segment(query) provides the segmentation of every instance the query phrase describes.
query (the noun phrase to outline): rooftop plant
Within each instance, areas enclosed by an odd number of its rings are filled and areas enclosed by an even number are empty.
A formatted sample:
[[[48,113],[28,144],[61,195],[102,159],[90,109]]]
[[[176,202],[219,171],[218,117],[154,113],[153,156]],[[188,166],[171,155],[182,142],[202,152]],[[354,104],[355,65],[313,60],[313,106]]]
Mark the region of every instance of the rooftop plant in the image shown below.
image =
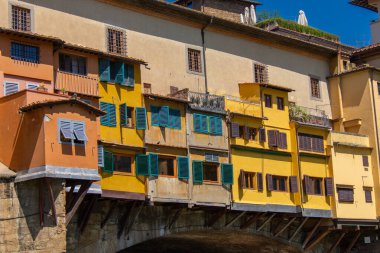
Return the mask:
[[[276,18],[273,18],[267,19],[256,24],[256,26],[260,27],[261,28],[265,28],[269,26],[269,25],[276,24],[281,27],[284,28],[302,33],[308,34],[311,35],[333,41],[338,42],[339,42],[339,37],[333,34],[328,33],[312,27],[300,25],[294,21],[286,20],[282,18],[274,17]]]

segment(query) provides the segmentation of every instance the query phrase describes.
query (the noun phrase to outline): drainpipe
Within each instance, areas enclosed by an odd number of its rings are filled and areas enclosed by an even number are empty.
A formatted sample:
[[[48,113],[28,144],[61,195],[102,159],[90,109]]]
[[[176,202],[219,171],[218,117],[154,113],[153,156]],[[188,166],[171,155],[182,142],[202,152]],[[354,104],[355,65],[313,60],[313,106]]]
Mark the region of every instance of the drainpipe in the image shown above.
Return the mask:
[[[213,23],[214,16],[213,15],[210,19],[209,23],[202,27],[201,31],[202,43],[202,49],[204,69],[205,85],[205,93],[208,94],[209,94],[208,89],[207,69],[206,66],[206,56],[205,39],[205,29],[210,25]]]
[[[187,154],[189,161],[189,168],[190,172],[188,184],[188,198],[189,202],[188,207],[190,208],[193,206],[192,199],[193,181],[192,172],[193,171],[192,164],[190,157],[190,149],[189,144],[190,132],[190,128],[188,118],[188,113],[189,109],[188,108],[188,104],[185,104],[185,113],[186,131],[186,140]],[[191,169],[190,171],[190,167],[191,165]]]
[[[231,165],[232,163],[232,151],[231,144],[230,127],[230,123],[232,122],[231,118],[231,114],[229,109],[227,112],[226,121],[227,131],[228,149],[228,160]],[[233,192],[232,185],[230,185],[230,208],[232,208],[233,202],[232,203],[233,197]]]
[[[296,123],[295,122],[296,126],[296,133],[295,131],[296,137],[296,147],[297,159],[297,163],[299,179],[299,188],[301,199],[301,207],[303,211],[303,203],[305,203],[304,195],[303,191],[302,182],[302,178],[301,174],[302,170],[301,169],[301,165],[300,152],[298,142],[298,130],[301,126]]]

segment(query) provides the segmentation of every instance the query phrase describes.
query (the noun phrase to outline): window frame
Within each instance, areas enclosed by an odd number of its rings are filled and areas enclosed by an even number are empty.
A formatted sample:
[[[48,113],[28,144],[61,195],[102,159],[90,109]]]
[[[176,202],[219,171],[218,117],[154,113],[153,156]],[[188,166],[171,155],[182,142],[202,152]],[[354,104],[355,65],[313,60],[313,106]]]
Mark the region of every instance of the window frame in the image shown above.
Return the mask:
[[[268,94],[264,94],[264,106],[267,108],[273,108],[273,106],[272,95]],[[268,97],[270,101],[270,105],[268,107],[267,103],[267,99]]]
[[[67,119],[63,118],[58,118],[58,125],[57,123],[58,131],[58,143],[61,144],[68,145],[81,146],[85,146],[88,141],[88,138],[86,132],[86,122],[84,121]],[[71,139],[71,141],[62,141],[61,138],[61,122],[63,121],[70,122],[70,130],[74,136],[74,139]],[[74,123],[79,123],[83,124],[84,133],[87,138],[87,141],[83,141],[83,143],[79,143],[75,142],[76,139],[74,131]]]
[[[337,185],[339,186],[336,186],[338,198],[337,199],[339,203],[343,203],[352,204],[355,202],[355,192],[353,187],[349,187],[341,186]],[[343,190],[348,190],[352,191],[352,201],[341,200],[340,195],[339,196],[341,188]]]
[[[112,54],[121,55],[126,55],[127,51],[127,42],[126,44],[127,37],[126,30],[123,29],[118,27],[111,26],[107,26],[105,31],[106,35],[106,44],[107,52]],[[120,52],[118,52],[117,39],[116,37],[115,39],[116,49],[114,50],[112,50],[110,42],[110,34],[111,30],[116,36],[116,33],[120,33],[121,34],[120,41]],[[114,46],[113,44],[112,47]]]
[[[311,99],[316,100],[322,100],[322,96],[321,83],[320,83],[321,81],[319,77],[314,76],[310,76],[310,95]],[[314,90],[313,85],[317,85],[316,87],[318,91],[318,96],[314,96]],[[314,83],[313,82],[313,81],[319,81]]]
[[[257,183],[257,174],[256,172],[244,171],[243,172],[243,183],[244,181],[243,189],[252,190],[258,190]],[[251,187],[247,186],[247,177],[248,175],[251,185]]]
[[[40,64],[40,47],[37,45],[35,45],[27,44],[23,42],[11,41],[10,46],[10,58],[13,60],[27,62],[36,64]],[[37,52],[36,53],[36,59],[32,59],[26,58],[26,47],[35,48]],[[17,46],[16,45],[24,47],[22,51],[24,55],[23,55],[24,57],[17,56],[13,55],[14,49],[13,51],[13,46]],[[19,49],[18,51],[20,51]]]
[[[203,171],[203,183],[206,184],[219,185],[221,181],[221,180],[220,164],[216,163],[208,162],[204,161],[203,164],[202,173]],[[215,166],[216,170],[216,176],[217,180],[215,181],[207,180],[205,176],[205,170],[207,166]]]
[[[88,64],[87,57],[71,54],[60,52],[58,58],[59,71],[62,72],[71,74],[76,75],[84,76],[88,76]],[[78,65],[78,73],[74,73],[73,70],[73,59],[75,58],[80,59],[81,57],[84,61],[84,73],[79,73],[79,64]],[[65,69],[61,69],[61,57],[70,57],[70,63],[71,71]],[[64,61],[64,66],[65,64],[65,59]],[[79,63],[79,61],[77,62]]]
[[[186,46],[185,51],[186,57],[185,55],[186,65],[186,69],[187,73],[198,75],[204,75],[204,63],[203,52],[201,47],[190,46]],[[200,62],[201,66],[200,67],[200,71],[195,71],[190,69],[190,63],[189,52],[190,50],[197,51],[199,51],[200,55]]]
[[[3,96],[8,96],[16,93],[20,91],[20,86],[19,82],[5,81],[4,80],[3,89]],[[17,91],[9,94],[6,94],[6,88],[5,88],[7,84],[17,84]]]
[[[308,195],[322,196],[324,195],[323,186],[323,178],[317,177],[309,177],[310,189],[311,190],[309,194]],[[316,183],[317,182],[319,182],[320,193],[316,193],[316,187],[315,189]]]
[[[278,96],[276,97],[277,103],[277,110],[279,110],[284,111],[285,109],[285,101],[283,97],[278,97]],[[280,104],[279,101],[282,101]],[[281,103],[281,107],[280,105]]]
[[[116,152],[112,152],[113,157],[117,156],[131,157],[131,172],[127,172],[121,171],[116,170],[115,163],[115,159],[113,158],[113,174],[122,175],[135,175],[135,156],[132,154],[127,154]]]
[[[377,88],[378,94],[380,97],[380,82],[377,82]]]
[[[272,175],[273,189],[272,191],[279,192],[288,192],[288,177],[286,176]],[[279,189],[280,187],[280,180],[285,180],[284,184],[285,188],[284,190]],[[276,181],[274,180],[277,180],[278,184],[274,182]],[[279,187],[278,188],[278,189],[275,188]]]
[[[158,155],[158,165],[157,163],[158,169],[158,177],[176,178],[178,174],[177,169],[177,158],[178,157],[174,156]],[[173,161],[173,175],[161,174],[160,173],[160,159],[171,160]]]
[[[34,9],[32,5],[24,6],[26,5],[14,2],[10,2],[8,6],[9,20],[9,27],[10,27],[14,30],[28,32],[33,32],[34,30]],[[30,30],[17,29],[13,27],[13,7],[23,9],[29,10],[29,28]]]
[[[363,191],[365,195],[364,198],[365,196],[365,203],[373,203],[373,201],[374,203],[372,194],[373,188],[371,187],[363,187]],[[370,195],[370,201],[367,200],[367,195],[368,191]]]
[[[254,83],[267,84],[269,81],[268,66],[264,64],[257,62],[253,62],[253,77]]]

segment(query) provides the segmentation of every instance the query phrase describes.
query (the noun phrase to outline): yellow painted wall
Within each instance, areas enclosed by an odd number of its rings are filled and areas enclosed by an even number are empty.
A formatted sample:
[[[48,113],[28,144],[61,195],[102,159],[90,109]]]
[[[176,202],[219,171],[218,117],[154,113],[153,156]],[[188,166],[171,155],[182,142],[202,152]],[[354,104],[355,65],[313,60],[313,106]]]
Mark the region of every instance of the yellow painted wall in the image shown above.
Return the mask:
[[[135,87],[128,87],[110,83],[99,83],[100,102],[114,103],[116,106],[116,127],[109,127],[100,125],[100,139],[105,142],[138,147],[143,147],[144,130],[136,130],[134,117],[134,128],[120,127],[120,118],[119,105],[125,103],[130,107],[142,107],[141,78],[139,65],[135,65]],[[135,177],[135,164],[133,160],[133,171],[132,175],[118,172],[108,173],[101,173],[101,185],[102,189],[107,190],[141,193],[145,193],[145,177]],[[105,147],[105,150],[121,154],[126,154],[135,155],[137,152],[127,148],[119,149]]]
[[[363,136],[341,133],[331,133],[331,145],[335,142],[347,143],[360,146],[361,147],[354,147],[333,145],[331,151],[334,180],[334,185],[349,185],[354,187],[354,203],[340,203],[338,200],[338,194],[335,186],[335,202],[334,215],[336,218],[357,219],[376,219],[376,206],[377,202],[373,191],[372,194],[373,203],[366,203],[364,191],[363,187],[374,187],[374,182],[372,172],[374,168],[370,158],[371,154],[371,150],[369,148],[369,141],[368,136]],[[369,166],[367,170],[364,169],[362,158],[363,155],[369,156]]]

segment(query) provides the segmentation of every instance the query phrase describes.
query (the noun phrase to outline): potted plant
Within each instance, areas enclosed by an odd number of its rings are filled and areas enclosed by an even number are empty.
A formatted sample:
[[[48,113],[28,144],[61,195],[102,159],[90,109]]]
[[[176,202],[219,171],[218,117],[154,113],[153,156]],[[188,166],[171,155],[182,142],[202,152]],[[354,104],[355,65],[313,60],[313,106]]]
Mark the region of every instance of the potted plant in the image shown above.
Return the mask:
[[[47,92],[47,88],[46,88],[44,83],[40,83],[42,84],[38,86],[40,87],[37,88],[38,91]]]

